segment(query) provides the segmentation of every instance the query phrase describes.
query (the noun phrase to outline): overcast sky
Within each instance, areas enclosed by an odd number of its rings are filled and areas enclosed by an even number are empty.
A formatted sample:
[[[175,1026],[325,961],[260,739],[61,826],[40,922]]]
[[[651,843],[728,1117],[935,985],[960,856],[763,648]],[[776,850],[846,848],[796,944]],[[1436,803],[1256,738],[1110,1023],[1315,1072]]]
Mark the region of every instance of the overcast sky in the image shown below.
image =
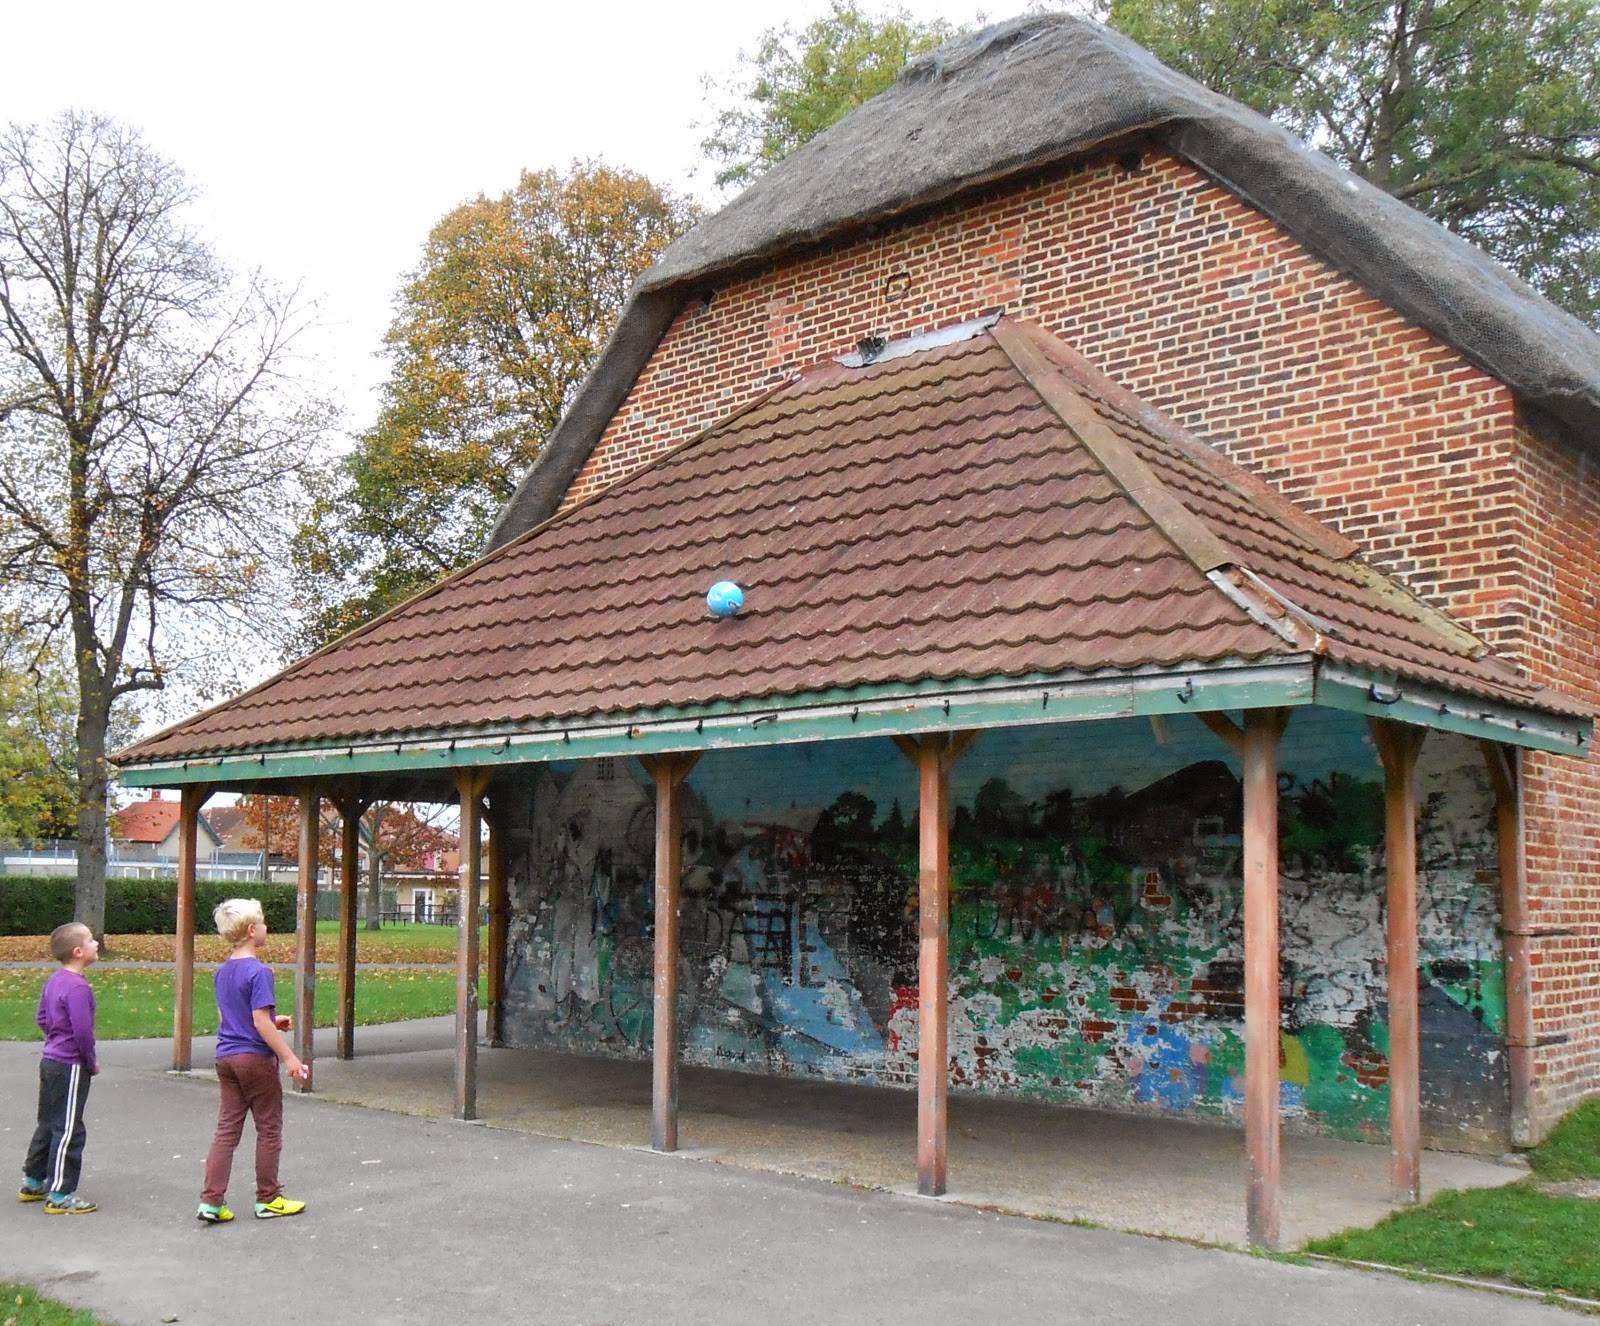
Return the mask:
[[[374,357],[401,277],[415,262],[430,226],[462,200],[511,188],[520,172],[597,156],[710,199],[709,172],[694,173],[708,112],[701,77],[726,79],[763,30],[787,22],[799,27],[826,9],[826,0],[768,5],[730,2],[521,4],[458,0],[424,6],[283,0],[272,6],[174,0],[82,0],[68,9],[37,3],[12,5],[5,24],[7,56],[0,80],[0,121],[33,123],[71,106],[98,111],[142,130],[147,144],[182,167],[203,195],[197,225],[214,249],[237,268],[259,267],[279,284],[298,284],[320,309],[313,347],[329,390],[346,403],[351,429],[369,422],[384,366]],[[914,15],[972,23],[978,9],[952,0],[899,0]]]

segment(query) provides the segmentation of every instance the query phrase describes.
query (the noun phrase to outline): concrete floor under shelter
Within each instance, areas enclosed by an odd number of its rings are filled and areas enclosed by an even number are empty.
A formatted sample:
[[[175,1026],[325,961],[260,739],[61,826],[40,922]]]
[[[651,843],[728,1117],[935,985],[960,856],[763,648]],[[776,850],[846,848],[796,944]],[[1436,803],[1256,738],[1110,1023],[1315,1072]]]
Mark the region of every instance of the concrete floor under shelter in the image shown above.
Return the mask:
[[[1245,1140],[1239,1128],[1146,1115],[1130,1115],[952,1094],[949,1105],[949,1202],[1217,1244],[1244,1245]],[[915,1193],[916,1096],[911,1092],[682,1066],[679,1081],[680,1160],[770,1170],[867,1187]],[[483,1046],[478,1050],[477,1103],[481,1124],[614,1147],[649,1148],[651,1115],[651,1064]],[[450,1117],[454,1090],[453,1018],[357,1029],[354,1060],[338,1060],[331,1032],[318,1032],[314,1092],[326,1098],[424,1117]],[[1282,1241],[1285,1249],[1338,1229],[1375,1223],[1388,1213],[1388,1147],[1284,1134],[1282,1146]],[[1445,1188],[1502,1186],[1527,1174],[1518,1161],[1430,1151],[1422,1159],[1424,1197]],[[195,1068],[207,1066],[198,1042]]]

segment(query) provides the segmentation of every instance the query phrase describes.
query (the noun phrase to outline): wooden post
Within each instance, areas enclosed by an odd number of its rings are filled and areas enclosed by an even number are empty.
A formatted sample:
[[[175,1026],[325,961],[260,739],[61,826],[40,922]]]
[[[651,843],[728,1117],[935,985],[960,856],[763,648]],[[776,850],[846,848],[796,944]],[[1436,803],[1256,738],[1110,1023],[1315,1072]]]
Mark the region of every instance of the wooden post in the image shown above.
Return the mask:
[[[1501,887],[1501,909],[1507,1012],[1507,1048],[1510,1084],[1510,1133],[1514,1146],[1532,1146],[1535,1141],[1532,1116],[1535,1073],[1534,1054],[1537,1045],[1532,1006],[1530,952],[1531,931],[1528,911],[1522,828],[1520,752],[1516,748],[1485,741],[1482,746],[1495,796]]]
[[[208,787],[196,785],[181,790],[179,853],[176,902],[175,989],[173,1067],[174,1071],[189,1071],[192,1063],[194,988],[195,894],[199,814],[211,791]]]
[[[460,772],[457,782],[460,800],[460,872],[458,892],[458,917],[456,1047],[454,1114],[460,1120],[476,1119],[476,1069],[477,1063],[480,876],[481,871],[480,804],[491,775],[485,770],[471,769]]]
[[[655,935],[653,1020],[652,1149],[671,1153],[678,1147],[678,1015],[681,870],[681,830],[677,792],[700,756],[695,752],[641,758],[641,763],[653,779],[656,792],[655,848]]]
[[[359,883],[360,820],[370,802],[348,791],[336,804],[341,818],[339,964],[338,978],[339,996],[337,1027],[337,1053],[341,1060],[353,1060],[356,994],[356,906]]]
[[[1248,1161],[1247,1230],[1250,1246],[1276,1248],[1280,1233],[1280,1078],[1278,810],[1278,744],[1288,717],[1285,710],[1249,710],[1244,719],[1244,866],[1246,1002],[1246,1123]]]
[[[1387,962],[1390,1058],[1391,1191],[1395,1202],[1414,1203],[1420,1196],[1420,1051],[1417,913],[1417,799],[1414,769],[1427,730],[1385,719],[1370,718],[1369,726],[1385,775],[1387,891]]]
[[[298,872],[297,877],[297,915],[293,1044],[296,1054],[309,1070],[297,1088],[304,1094],[313,1090],[314,1055],[316,944],[316,888],[319,870],[318,859],[321,797],[314,786],[309,785],[301,792]]]
[[[918,1010],[918,1193],[924,1196],[940,1196],[946,1192],[948,1165],[948,964],[950,879],[948,866],[950,770],[977,734],[962,732],[953,734],[931,733],[918,739],[896,738],[897,746],[917,764],[919,780],[919,987]]]
[[[505,984],[509,919],[506,865],[505,817],[486,804],[484,810],[488,830],[488,905],[489,913],[487,979],[488,1019],[488,1038],[491,1045],[498,1047],[504,1044]]]

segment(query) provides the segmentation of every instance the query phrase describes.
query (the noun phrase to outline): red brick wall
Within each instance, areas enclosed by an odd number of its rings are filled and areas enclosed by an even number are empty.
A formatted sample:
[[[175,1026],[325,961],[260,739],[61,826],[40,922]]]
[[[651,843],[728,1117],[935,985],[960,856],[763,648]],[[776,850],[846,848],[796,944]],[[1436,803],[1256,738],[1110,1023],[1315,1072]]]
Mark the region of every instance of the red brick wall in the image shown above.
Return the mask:
[[[1177,159],[1153,154],[1132,174],[1113,161],[950,207],[877,235],[732,280],[680,314],[572,489],[569,502],[589,496],[817,360],[849,351],[866,334],[899,338],[1002,310],[1037,320],[1119,380],[1358,542],[1376,564],[1564,688],[1600,703],[1600,563],[1589,532],[1600,528],[1600,503],[1593,467],[1581,474],[1574,453],[1521,429],[1509,390],[1315,258],[1268,220]],[[1540,1034],[1566,1033],[1569,1043],[1541,1052],[1540,1124],[1600,1083],[1600,845],[1600,766],[1538,756],[1527,761],[1528,872],[1536,924],[1576,929],[1535,943],[1535,1006]]]
[[[1535,1117],[1547,1126],[1580,1097],[1600,1091],[1600,760],[1576,761],[1532,753],[1524,759],[1524,800],[1530,928],[1535,932],[1530,959],[1535,1026],[1541,1037],[1565,1037],[1536,1051]],[[1528,515],[1523,547],[1529,585],[1530,632],[1521,657],[1537,678],[1600,707],[1600,477],[1595,462],[1528,432],[1520,438],[1519,489],[1526,497]]]

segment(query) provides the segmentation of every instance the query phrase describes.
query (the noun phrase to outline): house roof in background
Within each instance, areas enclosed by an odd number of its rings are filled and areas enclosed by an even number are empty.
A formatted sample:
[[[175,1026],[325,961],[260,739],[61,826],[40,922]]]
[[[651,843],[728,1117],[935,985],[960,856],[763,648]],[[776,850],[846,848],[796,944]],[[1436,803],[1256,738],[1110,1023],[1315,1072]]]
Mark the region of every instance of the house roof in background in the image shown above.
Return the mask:
[[[1112,384],[1066,346],[1030,324],[1004,322],[951,329],[944,344],[898,347],[866,367],[827,363],[609,489],[248,693],[121,752],[120,763],[451,734],[509,731],[635,712],[746,704],[899,685],[1315,659],[1504,702],[1572,713],[1570,702],[1537,690],[1475,638],[1365,565],[1348,542]],[[705,591],[723,577],[745,586],[747,608],[728,620],[708,616]]]
[[[1600,337],[1438,223],[1352,174],[1265,117],[1169,69],[1132,41],[1093,22],[1057,14],[1021,17],[954,40],[910,64],[895,84],[783,160],[668,249],[640,281],[614,333],[568,411],[504,510],[489,546],[501,545],[552,515],[684,300],[741,269],[845,237],[964,192],[1135,140],[1162,144],[1277,222],[1316,255],[1511,387],[1523,403],[1569,426],[1582,444],[1600,449]]]
[[[164,842],[177,826],[181,815],[181,800],[153,797],[143,801],[135,802],[112,813],[110,817],[112,835],[117,841],[157,844]],[[202,813],[198,822],[214,842],[221,842],[221,837]]]

